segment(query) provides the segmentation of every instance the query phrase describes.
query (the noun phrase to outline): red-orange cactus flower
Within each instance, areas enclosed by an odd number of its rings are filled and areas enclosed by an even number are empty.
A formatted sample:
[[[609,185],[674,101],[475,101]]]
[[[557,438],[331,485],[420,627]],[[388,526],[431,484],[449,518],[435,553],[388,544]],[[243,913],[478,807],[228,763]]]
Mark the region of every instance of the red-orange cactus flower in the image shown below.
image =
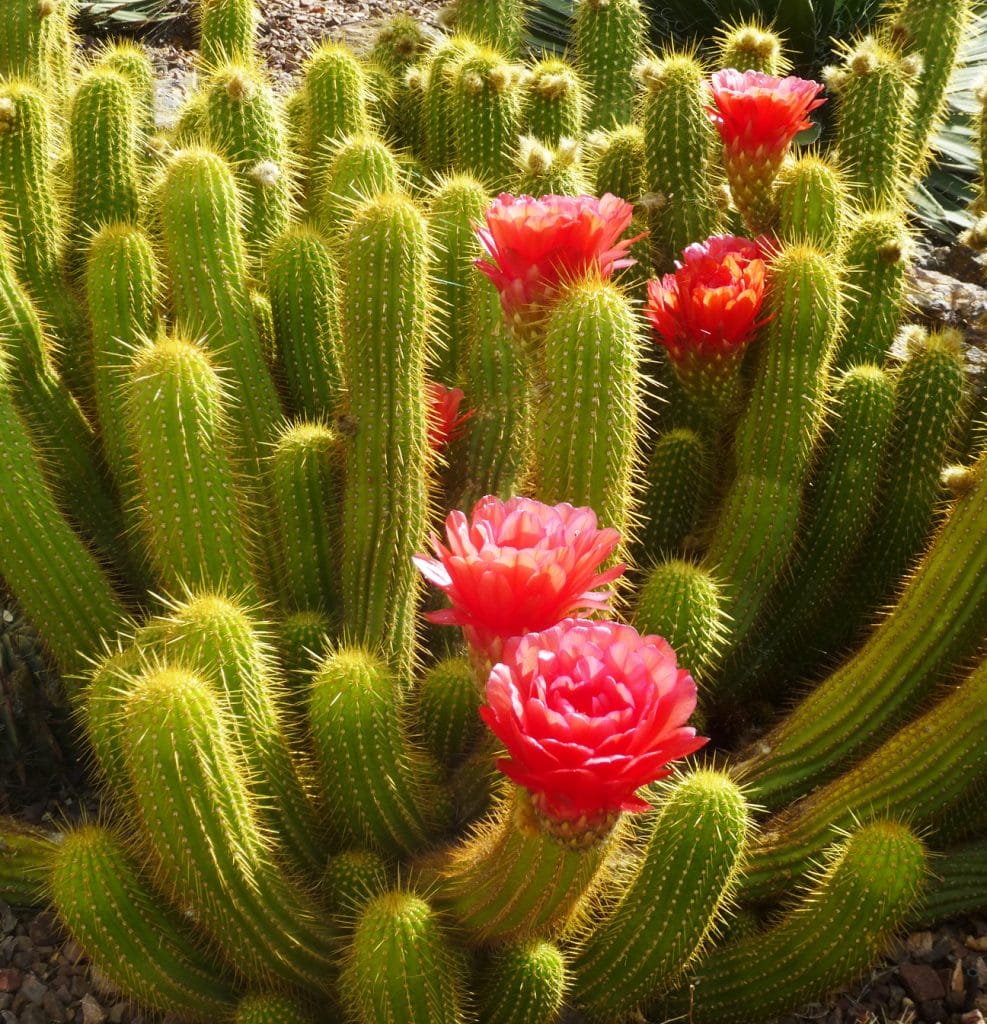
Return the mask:
[[[428,442],[432,451],[439,451],[452,441],[463,435],[467,421],[475,414],[475,410],[469,410],[462,414],[458,412],[465,396],[462,389],[447,387],[438,382],[427,381]]]
[[[697,400],[719,406],[730,400],[732,387],[743,351],[765,320],[759,319],[764,299],[766,267],[763,255],[756,242],[735,236],[713,236],[705,241],[686,247],[676,272],[648,282],[648,299],[644,312],[655,330],[657,341],[668,350],[670,360],[684,387]]]
[[[620,236],[630,225],[634,207],[608,192],[602,198],[547,195],[537,199],[524,195],[517,197],[501,193],[485,214],[486,227],[477,226],[477,235],[489,258],[476,260],[476,265],[498,288],[507,322],[518,332],[524,334],[536,325],[561,286],[594,271],[606,279],[616,270],[636,263],[627,254],[628,247],[643,235],[621,240]]]
[[[574,507],[565,503],[552,506],[519,496],[505,502],[491,495],[478,500],[469,519],[459,510],[450,512],[446,521],[447,547],[432,535],[436,559],[420,555],[413,560],[426,579],[446,593],[453,607],[427,614],[434,623],[460,626],[476,656],[496,662],[506,639],[549,627],[572,613],[608,609],[611,593],[595,590],[617,578],[625,570],[622,564],[597,573],[620,539],[617,529],[599,529],[593,509]]]
[[[713,74],[711,81],[713,104],[707,110],[724,143],[724,163],[734,202],[750,229],[756,233],[769,230],[775,217],[775,209],[772,199],[772,185],[792,140],[797,133],[813,125],[807,115],[826,101],[818,96],[823,84],[794,77],[780,78],[753,71],[741,72],[728,68]]]
[[[675,652],[661,636],[642,636],[632,627],[612,622],[569,618],[546,630],[513,639],[505,644],[501,661],[492,668],[486,686],[486,702],[479,714],[506,748],[508,757],[497,762],[498,768],[529,792],[536,812],[550,823],[572,823],[590,829],[611,823],[620,811],[641,812],[651,806],[635,793],[639,788],[670,773],[668,762],[692,753],[707,741],[686,724],[696,705],[696,685],[687,671],[678,667]]]

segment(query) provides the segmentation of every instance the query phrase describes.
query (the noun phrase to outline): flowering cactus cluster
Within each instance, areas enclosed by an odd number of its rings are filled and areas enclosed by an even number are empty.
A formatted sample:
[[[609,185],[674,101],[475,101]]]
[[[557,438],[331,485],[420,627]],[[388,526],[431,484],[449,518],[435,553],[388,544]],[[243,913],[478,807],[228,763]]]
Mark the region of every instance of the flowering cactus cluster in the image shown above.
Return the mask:
[[[409,18],[389,22],[366,57],[327,41],[310,55],[295,93],[277,99],[253,49],[258,14],[250,0],[201,0],[201,81],[169,133],[153,132],[151,64],[140,48],[120,45],[74,60],[65,0],[7,0],[0,48],[0,575],[37,631],[74,707],[79,739],[105,797],[101,818],[53,837],[0,821],[0,898],[51,903],[106,985],[174,1018],[260,1024],[532,1024],[686,1018],[700,1024],[765,1022],[863,974],[902,926],[982,906],[987,888],[987,661],[987,434],[966,388],[961,337],[905,323],[904,282],[912,247],[904,195],[921,164],[970,3],[895,0],[822,85],[785,76],[780,40],[755,25],[726,29],[715,54],[648,53],[638,0],[578,0],[571,60],[521,61],[522,8],[513,0],[457,0],[448,34],[429,37]],[[824,100],[834,114],[831,146],[800,150],[795,138]]]

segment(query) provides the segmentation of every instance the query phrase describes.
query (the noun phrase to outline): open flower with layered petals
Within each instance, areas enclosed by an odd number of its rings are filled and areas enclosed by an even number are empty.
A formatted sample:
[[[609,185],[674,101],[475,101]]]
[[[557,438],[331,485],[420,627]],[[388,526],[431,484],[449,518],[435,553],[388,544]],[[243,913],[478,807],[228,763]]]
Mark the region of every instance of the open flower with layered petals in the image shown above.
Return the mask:
[[[538,199],[501,193],[485,213],[485,226],[477,226],[477,235],[489,258],[476,260],[476,266],[497,286],[506,319],[519,334],[525,335],[543,318],[544,310],[564,284],[593,272],[606,279],[616,270],[635,264],[627,254],[630,245],[639,238],[619,239],[631,222],[633,206],[608,192],[603,197],[546,195]]]
[[[696,685],[687,671],[678,667],[675,652],[661,636],[642,636],[632,627],[612,622],[569,618],[546,630],[513,639],[505,645],[501,661],[492,668],[486,687],[486,703],[480,710],[483,720],[506,747],[508,757],[498,761],[498,768],[529,792],[534,809],[549,829],[608,827],[620,811],[642,811],[651,806],[636,793],[639,788],[672,772],[667,763],[692,753],[707,741],[686,724],[696,705]]]
[[[758,244],[744,237],[715,236],[686,248],[676,272],[648,282],[648,297],[645,313],[654,329],[657,341],[666,348],[677,375],[690,396],[702,404],[722,409],[733,400],[733,389],[743,351],[765,320],[761,315],[765,291],[766,263]]]
[[[728,69],[715,73],[711,79],[713,105],[706,110],[724,142],[724,161],[732,196],[748,227],[756,233],[769,230],[776,211],[771,196],[773,183],[795,134],[813,125],[807,115],[826,101],[818,95],[823,88],[822,84],[792,76],[781,78],[758,72]]]
[[[459,411],[465,396],[463,390],[458,388],[449,388],[438,382],[428,381],[426,385],[428,432],[428,444],[433,451],[439,451],[452,441],[463,435],[465,431],[465,425],[474,414],[476,410],[469,410],[461,415]]]
[[[446,546],[433,534],[435,559],[420,555],[413,560],[426,579],[446,593],[452,607],[427,614],[431,622],[461,626],[474,654],[496,662],[506,639],[549,627],[573,613],[608,609],[611,593],[595,589],[615,580],[625,568],[622,564],[597,572],[619,542],[618,530],[598,528],[596,514],[589,508],[577,508],[565,503],[551,506],[521,496],[505,501],[487,495],[476,504],[468,521],[463,511],[451,511],[446,520]]]

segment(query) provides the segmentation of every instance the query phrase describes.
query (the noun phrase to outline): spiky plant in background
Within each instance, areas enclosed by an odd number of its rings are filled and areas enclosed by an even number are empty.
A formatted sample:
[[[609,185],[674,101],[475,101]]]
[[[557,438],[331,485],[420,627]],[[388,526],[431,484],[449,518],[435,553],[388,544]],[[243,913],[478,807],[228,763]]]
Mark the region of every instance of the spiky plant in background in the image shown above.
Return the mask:
[[[903,281],[912,250],[906,198],[939,117],[956,33],[928,31],[923,63],[896,29],[910,5],[895,2],[829,77],[832,91],[789,77],[780,40],[757,24],[724,35],[720,60],[750,65],[727,72],[674,49],[649,56],[635,0],[585,1],[572,61],[521,63],[516,3],[461,0],[455,35],[425,45],[401,23],[384,30],[369,63],[333,42],[318,47],[284,107],[269,90],[253,46],[257,10],[243,0],[205,0],[200,13],[203,80],[171,135],[148,140],[146,61],[119,49],[76,71],[62,124],[69,40],[32,0],[5,29],[19,78],[0,83],[0,571],[60,675],[107,808],[105,819],[53,838],[0,822],[0,897],[50,901],[106,982],[144,1005],[190,1020],[549,1024],[571,1009],[596,1022],[690,1015],[695,1022],[763,1021],[863,974],[904,924],[983,905],[987,820],[957,811],[983,800],[987,730],[987,451],[963,372],[962,338],[904,324]],[[822,98],[833,112],[836,146],[807,155],[789,148]],[[772,923],[752,934],[731,926],[737,907]],[[809,694],[785,715],[795,686]]]

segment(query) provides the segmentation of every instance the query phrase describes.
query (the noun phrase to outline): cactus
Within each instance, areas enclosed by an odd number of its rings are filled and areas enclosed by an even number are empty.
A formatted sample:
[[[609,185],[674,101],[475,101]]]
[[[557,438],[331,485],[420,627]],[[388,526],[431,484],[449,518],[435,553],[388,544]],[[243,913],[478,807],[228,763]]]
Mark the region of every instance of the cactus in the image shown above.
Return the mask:
[[[906,198],[949,65],[960,0],[929,12],[897,0],[832,74],[836,139],[789,156],[779,143],[745,187],[737,155],[717,143],[726,79],[710,80],[694,54],[665,49],[643,60],[642,13],[634,0],[580,0],[572,61],[523,59],[513,41],[426,35],[405,17],[382,30],[366,63],[332,40],[319,44],[286,108],[274,101],[252,42],[257,8],[240,0],[202,0],[201,82],[171,135],[152,138],[149,60],[136,46],[96,52],[69,92],[68,3],[9,0],[0,33],[0,74],[0,214],[9,249],[0,261],[0,571],[60,673],[99,776],[103,825],[72,829],[62,842],[0,826],[0,894],[52,902],[109,982],[142,1004],[179,1017],[311,1024],[312,1019],[519,1024],[688,1016],[701,1022],[767,1020],[865,970],[900,925],[982,902],[984,814],[982,764],[987,495],[982,429],[969,421],[956,336],[901,325],[910,244]],[[648,274],[695,259],[696,272],[675,324],[737,340],[759,331],[714,424],[715,395],[680,383],[681,362],[640,351],[649,321],[666,344]],[[625,197],[653,238],[600,240],[608,211],[590,202],[490,203],[489,188],[580,194],[595,189]],[[710,59],[781,75],[789,66],[777,37],[759,24],[724,27]],[[551,516],[588,525],[586,510],[547,509],[527,496],[591,505],[602,528],[596,566],[570,564],[583,535],[551,554]],[[723,185],[728,171],[734,202],[778,240],[760,239],[768,290],[739,267],[754,245],[708,237],[741,224]],[[941,853],[941,882],[919,900],[925,852],[889,814],[912,824]],[[436,395],[459,389],[471,415],[441,444]],[[482,8],[490,30],[511,4],[462,0],[460,26]],[[816,688],[778,722],[773,715],[804,673]],[[667,762],[699,748],[708,722],[713,768]],[[577,656],[553,679],[551,643],[564,635]],[[644,669],[676,707],[647,709]],[[532,626],[538,602],[580,622]],[[450,597],[421,602],[419,570]],[[956,742],[930,754],[929,730],[946,728]],[[471,266],[486,247],[498,288]],[[755,806],[764,807],[763,836],[746,842]],[[426,535],[444,519],[447,544]]]

